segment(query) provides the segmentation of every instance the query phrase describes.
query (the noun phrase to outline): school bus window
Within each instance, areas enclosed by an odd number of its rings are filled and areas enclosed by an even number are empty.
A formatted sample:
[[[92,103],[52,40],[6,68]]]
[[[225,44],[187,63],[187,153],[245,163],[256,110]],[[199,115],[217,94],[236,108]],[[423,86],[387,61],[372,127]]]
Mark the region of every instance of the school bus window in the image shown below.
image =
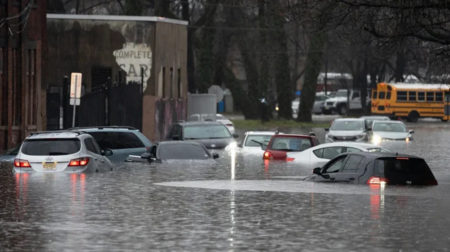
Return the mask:
[[[376,99],[377,97],[377,91],[374,91],[372,97],[372,99]]]
[[[436,95],[436,101],[438,102],[442,102],[443,100],[442,92],[437,92]]]
[[[427,101],[434,102],[434,92],[426,92]]]
[[[385,99],[385,92],[379,92],[379,99]]]
[[[418,101],[425,101],[425,92],[418,92]]]
[[[398,91],[397,94],[397,101],[407,101],[407,92],[405,91]]]
[[[409,94],[409,101],[416,101],[416,91],[410,91],[408,92]]]
[[[391,97],[391,93],[389,90],[386,94],[386,99],[390,99]]]

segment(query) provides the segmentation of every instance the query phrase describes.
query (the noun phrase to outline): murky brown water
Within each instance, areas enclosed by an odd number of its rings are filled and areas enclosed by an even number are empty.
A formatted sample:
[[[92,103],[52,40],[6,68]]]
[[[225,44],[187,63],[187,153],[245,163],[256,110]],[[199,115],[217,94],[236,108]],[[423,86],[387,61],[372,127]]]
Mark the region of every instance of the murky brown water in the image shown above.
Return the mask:
[[[32,250],[63,251],[95,251],[158,250],[181,251],[216,250],[288,250],[323,251],[327,250],[350,251],[374,250],[399,251],[450,250],[450,219],[446,217],[450,211],[450,157],[449,153],[450,125],[434,121],[408,125],[415,130],[415,141],[407,146],[388,146],[393,150],[421,156],[426,159],[439,182],[437,187],[392,187],[380,188],[364,186],[325,184],[302,181],[301,178],[311,172],[277,163],[264,164],[259,157],[242,159],[238,155],[236,167],[236,181],[230,181],[230,158],[223,152],[217,163],[181,162],[157,165],[135,163],[126,165],[117,171],[97,174],[38,174],[16,176],[3,169],[0,174],[0,251]],[[322,137],[321,129],[314,129]]]

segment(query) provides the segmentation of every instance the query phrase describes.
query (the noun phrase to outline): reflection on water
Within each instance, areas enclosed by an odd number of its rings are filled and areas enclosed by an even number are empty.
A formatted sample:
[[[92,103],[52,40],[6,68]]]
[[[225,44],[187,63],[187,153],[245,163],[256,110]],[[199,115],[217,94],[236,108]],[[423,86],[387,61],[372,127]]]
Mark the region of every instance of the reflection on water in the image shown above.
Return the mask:
[[[0,171],[0,251],[72,251],[122,251],[126,250],[149,251],[246,250],[291,251],[295,250],[314,251],[334,250],[341,251],[400,251],[446,250],[450,243],[446,234],[450,226],[450,221],[447,217],[450,210],[450,201],[447,194],[450,189],[449,150],[450,125],[444,124],[427,125],[420,122],[412,127],[415,131],[415,140],[402,150],[396,147],[399,151],[424,157],[435,174],[440,185],[432,187],[345,185],[303,181],[302,177],[310,175],[311,171],[280,162],[264,162],[261,157],[235,156],[220,152],[218,160],[207,164],[196,162],[172,162],[160,164],[134,163],[124,165],[118,171],[92,174],[30,174],[13,175],[9,172]]]

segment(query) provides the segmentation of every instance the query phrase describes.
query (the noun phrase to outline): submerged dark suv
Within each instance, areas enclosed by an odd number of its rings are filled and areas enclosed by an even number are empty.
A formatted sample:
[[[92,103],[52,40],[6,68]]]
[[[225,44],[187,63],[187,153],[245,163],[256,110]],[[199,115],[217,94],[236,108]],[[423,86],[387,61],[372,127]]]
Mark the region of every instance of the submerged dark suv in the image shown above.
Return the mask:
[[[235,134],[231,134],[227,127],[223,124],[219,122],[200,121],[198,122],[179,122],[172,125],[168,135],[167,134],[166,140],[189,140],[197,142],[204,144],[206,148],[211,149],[223,149],[231,143],[235,143],[235,140],[238,136]]]
[[[360,152],[358,153],[346,153],[338,156],[330,161],[321,168],[315,168],[312,175],[309,180],[320,182],[343,182],[355,184],[375,184],[402,185],[437,185],[437,181],[424,159],[414,156],[393,153],[373,152]]]

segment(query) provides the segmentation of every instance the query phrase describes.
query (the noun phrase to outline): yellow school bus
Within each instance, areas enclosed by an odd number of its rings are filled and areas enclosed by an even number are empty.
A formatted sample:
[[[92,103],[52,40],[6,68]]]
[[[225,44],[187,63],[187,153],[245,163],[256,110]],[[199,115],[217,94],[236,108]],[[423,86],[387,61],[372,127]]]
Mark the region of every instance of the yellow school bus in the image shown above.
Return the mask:
[[[393,118],[401,117],[407,119],[408,121],[415,122],[421,117],[428,117],[439,118],[443,121],[446,121],[450,119],[450,86],[446,84],[423,84],[401,83],[386,83],[382,82],[377,84],[377,88],[372,90],[371,99],[371,110],[372,114],[388,115]]]

